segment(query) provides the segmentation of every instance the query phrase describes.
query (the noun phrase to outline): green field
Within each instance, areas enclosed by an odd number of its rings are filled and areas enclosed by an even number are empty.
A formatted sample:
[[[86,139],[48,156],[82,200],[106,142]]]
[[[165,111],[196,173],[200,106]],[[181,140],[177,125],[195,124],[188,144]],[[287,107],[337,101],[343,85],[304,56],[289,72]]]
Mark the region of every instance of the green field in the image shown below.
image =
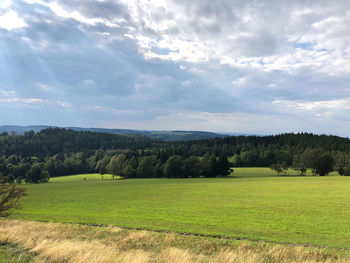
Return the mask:
[[[278,177],[269,168],[235,168],[234,177],[228,178],[161,179],[106,180],[102,181],[100,175],[81,175],[58,178],[52,178],[48,184],[27,185],[28,195],[22,201],[23,209],[15,212],[12,218],[34,220],[107,224],[130,227],[218,235],[241,238],[289,243],[307,244],[340,248],[350,248],[350,178],[337,176],[319,177],[296,177],[290,172],[290,176]]]

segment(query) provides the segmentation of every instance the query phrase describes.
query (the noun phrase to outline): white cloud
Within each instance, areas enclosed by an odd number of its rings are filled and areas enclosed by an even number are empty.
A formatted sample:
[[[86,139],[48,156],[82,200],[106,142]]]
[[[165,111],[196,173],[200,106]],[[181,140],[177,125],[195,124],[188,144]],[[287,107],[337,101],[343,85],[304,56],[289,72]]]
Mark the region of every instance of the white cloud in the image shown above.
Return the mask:
[[[35,98],[20,98],[14,97],[12,98],[0,99],[0,102],[5,103],[15,103],[17,102],[27,104],[38,104],[45,103],[49,102],[46,100]]]
[[[6,9],[7,8],[11,7],[11,0],[1,0],[0,3],[0,8]]]
[[[136,41],[146,59],[159,59],[180,62],[201,63],[213,60],[242,69],[255,69],[263,71],[283,70],[292,74],[306,67],[329,74],[335,74],[350,73],[350,55],[346,50],[350,48],[350,30],[347,26],[350,22],[350,12],[343,12],[344,8],[324,2],[322,8],[317,4],[306,4],[297,1],[292,4],[288,5],[283,1],[258,2],[253,0],[249,1],[219,1],[215,4],[208,0],[188,2],[176,1],[147,1],[125,0],[121,1],[130,16],[129,21],[121,17],[102,17],[103,13],[96,11],[93,17],[84,14],[81,8],[74,10],[67,5],[56,1],[50,2],[34,1],[48,7],[59,17],[74,19],[86,25],[104,24],[108,27],[124,27],[123,37]],[[104,40],[121,39],[111,32],[104,31],[97,34]],[[84,3],[75,2],[71,5],[82,7]],[[112,2],[105,1],[105,6],[112,6]]]
[[[28,26],[27,25],[22,18],[20,18],[17,13],[11,10],[0,16],[0,28],[3,28],[10,31],[19,28]]]
[[[57,16],[61,17],[74,19],[84,24],[91,25],[95,25],[99,23],[101,23],[109,27],[116,28],[120,27],[119,26],[118,24],[114,22],[107,19],[101,18],[90,18],[85,16],[78,11],[68,11],[61,6],[58,2],[48,2],[50,3],[45,3],[44,5],[50,8]],[[106,33],[108,32],[103,32]]]
[[[25,99],[21,99],[19,100],[28,104],[37,103],[43,103],[48,101],[46,100],[35,98],[23,98]]]
[[[131,16],[134,22],[134,35],[146,59],[158,58],[163,60],[182,61],[196,63],[217,60],[221,63],[241,68],[255,68],[259,70],[284,70],[291,73],[304,67],[309,67],[331,74],[350,71],[349,55],[342,50],[348,46],[350,41],[350,30],[347,26],[350,22],[350,12],[340,12],[341,4],[337,10],[330,5],[325,5],[323,9],[316,4],[305,7],[297,2],[289,6],[283,1],[258,3],[254,1],[238,1],[234,3],[230,1],[219,1],[216,5],[212,5],[207,1],[198,1],[184,3],[176,1],[161,1],[157,2],[143,1],[123,1],[129,8]],[[162,50],[169,50],[165,54]],[[303,49],[303,44],[308,47]]]
[[[302,101],[280,100],[274,100],[272,103],[279,106],[279,111],[286,111],[283,108],[289,111],[304,112],[308,112],[313,114],[317,116],[330,117],[340,112],[340,113],[345,112],[350,110],[350,98],[346,98],[342,99],[335,100],[315,101]]]

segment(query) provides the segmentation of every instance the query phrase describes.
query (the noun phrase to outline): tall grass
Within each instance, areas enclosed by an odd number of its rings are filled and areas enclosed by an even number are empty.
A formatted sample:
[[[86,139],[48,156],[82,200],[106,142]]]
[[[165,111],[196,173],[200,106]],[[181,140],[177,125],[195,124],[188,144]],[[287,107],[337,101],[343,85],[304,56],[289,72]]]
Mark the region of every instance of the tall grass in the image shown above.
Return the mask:
[[[9,220],[0,220],[0,243],[6,243],[17,244],[29,250],[34,257],[34,262],[75,262],[79,263],[118,262],[196,262],[212,262],[216,263],[243,262],[251,263],[266,262],[349,262],[350,259],[344,251],[342,256],[337,255],[339,251],[322,248],[312,248],[297,246],[274,245],[261,242],[252,242],[217,239],[144,231],[128,230],[115,227],[95,227],[67,224]]]

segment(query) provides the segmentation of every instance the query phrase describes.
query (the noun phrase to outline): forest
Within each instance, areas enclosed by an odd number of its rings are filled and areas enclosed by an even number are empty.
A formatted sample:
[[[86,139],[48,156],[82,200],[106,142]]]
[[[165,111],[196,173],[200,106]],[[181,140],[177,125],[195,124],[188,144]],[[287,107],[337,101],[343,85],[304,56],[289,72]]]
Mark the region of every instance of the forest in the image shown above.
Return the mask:
[[[311,168],[314,174],[325,175],[334,170],[338,171],[340,175],[350,175],[350,140],[342,137],[304,133],[296,134],[291,133],[271,136],[235,136],[202,140],[168,142],[160,141],[137,135],[121,135],[80,131],[57,128],[48,128],[36,133],[32,131],[19,135],[15,133],[0,133],[0,173],[9,182],[20,182],[34,183],[47,182],[49,178],[80,173],[100,173],[102,177],[107,173],[125,178],[138,178],[161,177],[174,178],[227,176],[231,172],[230,167],[270,167],[276,171],[278,175],[282,175],[290,167],[298,171],[299,175],[305,175],[306,169]]]

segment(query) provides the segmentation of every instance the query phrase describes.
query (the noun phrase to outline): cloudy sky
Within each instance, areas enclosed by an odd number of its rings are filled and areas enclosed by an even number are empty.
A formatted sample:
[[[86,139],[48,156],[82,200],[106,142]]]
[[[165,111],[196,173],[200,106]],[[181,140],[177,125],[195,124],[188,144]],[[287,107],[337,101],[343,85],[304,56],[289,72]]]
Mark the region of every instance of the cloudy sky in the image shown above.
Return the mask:
[[[267,134],[285,132],[311,132],[350,136],[350,1],[308,0],[285,1],[281,0],[190,0],[118,0],[66,0],[54,1],[32,0],[0,0],[0,125],[9,124],[25,125],[40,124],[70,126],[170,130],[176,129]]]

